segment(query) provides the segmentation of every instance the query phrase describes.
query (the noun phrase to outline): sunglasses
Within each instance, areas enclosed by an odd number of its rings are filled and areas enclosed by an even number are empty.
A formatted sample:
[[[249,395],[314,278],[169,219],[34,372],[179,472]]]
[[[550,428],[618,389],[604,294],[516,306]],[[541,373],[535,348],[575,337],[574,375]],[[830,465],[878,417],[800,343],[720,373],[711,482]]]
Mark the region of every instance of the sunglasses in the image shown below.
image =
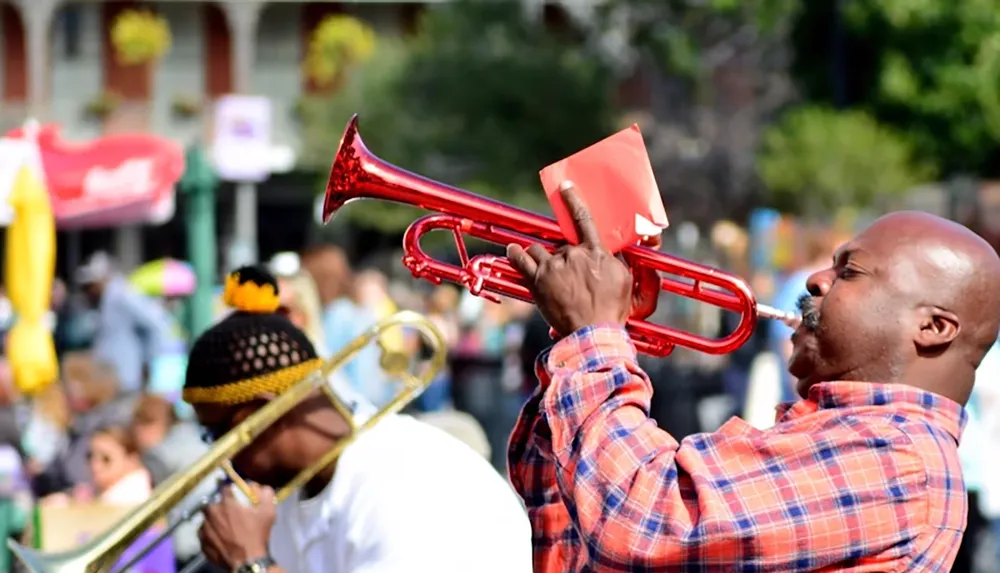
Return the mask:
[[[89,464],[96,460],[98,462],[103,465],[109,465],[113,461],[113,457],[105,453],[99,453],[92,451],[88,450],[86,454],[86,459]]]

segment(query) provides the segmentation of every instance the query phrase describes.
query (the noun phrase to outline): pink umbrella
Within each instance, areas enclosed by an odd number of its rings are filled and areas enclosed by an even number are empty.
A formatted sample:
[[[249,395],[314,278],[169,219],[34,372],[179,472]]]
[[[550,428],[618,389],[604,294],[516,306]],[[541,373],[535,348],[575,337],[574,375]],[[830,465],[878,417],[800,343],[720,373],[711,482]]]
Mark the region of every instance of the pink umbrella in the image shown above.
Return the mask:
[[[191,295],[194,291],[197,283],[193,269],[187,262],[171,259],[160,259],[141,266],[130,275],[130,281],[135,287],[148,296],[165,297],[181,297]]]

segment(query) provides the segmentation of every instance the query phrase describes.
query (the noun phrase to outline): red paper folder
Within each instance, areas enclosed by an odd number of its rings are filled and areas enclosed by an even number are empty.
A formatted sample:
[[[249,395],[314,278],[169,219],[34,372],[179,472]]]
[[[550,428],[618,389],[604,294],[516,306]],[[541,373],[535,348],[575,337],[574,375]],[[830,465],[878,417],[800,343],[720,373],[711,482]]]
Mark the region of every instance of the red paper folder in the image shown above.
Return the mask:
[[[636,244],[642,237],[658,235],[668,226],[668,220],[655,179],[647,151],[637,124],[625,129],[567,158],[546,167],[540,171],[541,182],[561,229],[571,244],[579,244],[575,227],[559,191],[560,184],[567,180],[572,181],[578,194],[588,207],[605,247],[614,254],[627,246]]]

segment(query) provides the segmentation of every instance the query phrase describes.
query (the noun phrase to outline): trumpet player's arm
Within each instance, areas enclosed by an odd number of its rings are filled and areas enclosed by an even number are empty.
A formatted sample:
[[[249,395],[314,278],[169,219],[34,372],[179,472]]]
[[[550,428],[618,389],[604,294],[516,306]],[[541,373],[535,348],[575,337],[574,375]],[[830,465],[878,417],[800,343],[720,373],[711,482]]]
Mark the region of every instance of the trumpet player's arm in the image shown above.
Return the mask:
[[[579,537],[572,525],[570,517],[558,491],[555,461],[552,453],[551,432],[547,422],[539,411],[544,390],[549,381],[542,368],[536,368],[542,377],[530,398],[523,407],[511,435],[508,450],[508,474],[512,485],[525,504],[532,530],[533,568],[534,573],[560,573],[570,569],[570,564],[579,546]],[[543,366],[549,354],[547,350],[536,358]]]
[[[715,433],[693,435],[680,443],[658,427],[648,416],[652,390],[649,380],[637,364],[635,351],[623,327],[613,324],[583,328],[557,343],[547,358],[551,380],[542,397],[538,419],[548,421],[559,493],[593,568],[607,572],[684,570],[693,562],[714,571],[730,571],[746,564],[778,571],[812,570],[910,546],[926,513],[926,471],[907,436],[887,428],[879,437],[885,448],[873,447],[871,440],[838,424],[818,434],[760,432],[735,419]]]

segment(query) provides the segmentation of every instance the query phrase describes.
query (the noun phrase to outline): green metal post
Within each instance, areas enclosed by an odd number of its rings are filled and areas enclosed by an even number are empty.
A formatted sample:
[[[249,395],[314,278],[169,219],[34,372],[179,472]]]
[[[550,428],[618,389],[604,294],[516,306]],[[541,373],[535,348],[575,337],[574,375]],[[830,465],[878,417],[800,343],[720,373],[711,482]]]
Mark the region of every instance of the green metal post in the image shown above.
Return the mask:
[[[218,181],[217,177],[201,145],[195,144],[188,148],[186,155],[186,170],[180,182],[180,188],[186,196],[185,206],[186,228],[188,243],[188,257],[197,278],[197,287],[190,300],[188,330],[193,340],[213,323],[213,288],[217,279],[217,261],[215,211],[215,192]]]

